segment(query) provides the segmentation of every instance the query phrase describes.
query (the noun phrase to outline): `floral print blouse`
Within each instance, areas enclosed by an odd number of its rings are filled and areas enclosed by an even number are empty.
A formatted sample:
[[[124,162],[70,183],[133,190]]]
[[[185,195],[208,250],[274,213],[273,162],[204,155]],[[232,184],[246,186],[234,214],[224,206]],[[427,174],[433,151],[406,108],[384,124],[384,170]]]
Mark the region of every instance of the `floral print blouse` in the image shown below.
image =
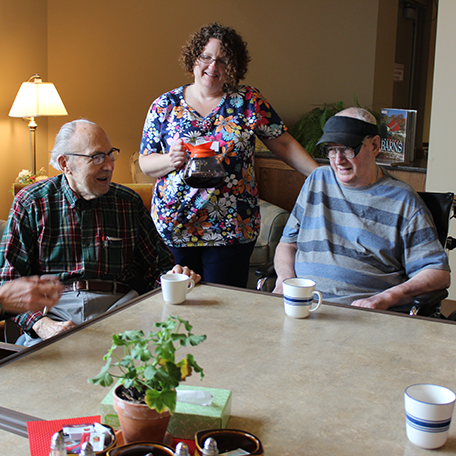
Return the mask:
[[[143,131],[140,153],[146,155],[153,153],[167,153],[171,145],[182,137],[186,143],[197,144],[208,141],[219,141],[219,153],[223,154],[222,162],[226,173],[224,182],[216,188],[199,189],[188,186],[183,179],[185,166],[158,179],[155,188],[151,214],[158,231],[167,245],[175,247],[218,246],[254,242],[259,234],[260,217],[258,203],[258,192],[255,180],[254,167],[255,136],[266,139],[275,139],[286,131],[286,127],[269,103],[257,89],[247,86],[238,86],[235,91],[226,92],[218,106],[206,117],[202,117],[186,103],[183,95],[186,85],[160,96],[153,102],[148,112]]]

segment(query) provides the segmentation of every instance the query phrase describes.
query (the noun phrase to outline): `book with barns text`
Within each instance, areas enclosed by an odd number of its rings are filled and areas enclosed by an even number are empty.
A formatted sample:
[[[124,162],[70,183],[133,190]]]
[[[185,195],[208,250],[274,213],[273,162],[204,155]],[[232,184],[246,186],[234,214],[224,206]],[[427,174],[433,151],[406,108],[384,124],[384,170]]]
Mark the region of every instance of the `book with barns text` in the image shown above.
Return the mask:
[[[416,131],[416,120],[417,110],[412,110],[389,108],[385,108],[381,110],[382,116],[379,125],[379,131],[381,140],[380,153],[377,157],[377,161],[381,163],[388,163],[395,164],[412,162],[414,158],[415,141]]]

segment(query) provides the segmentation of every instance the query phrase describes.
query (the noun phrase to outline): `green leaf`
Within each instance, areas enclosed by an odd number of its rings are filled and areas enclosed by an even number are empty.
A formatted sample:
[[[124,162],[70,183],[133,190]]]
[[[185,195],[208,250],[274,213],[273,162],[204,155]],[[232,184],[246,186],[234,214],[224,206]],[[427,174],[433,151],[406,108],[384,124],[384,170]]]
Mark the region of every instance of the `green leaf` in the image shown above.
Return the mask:
[[[123,367],[127,367],[131,364],[134,364],[134,359],[131,355],[127,355],[120,361],[119,365]]]
[[[181,369],[174,363],[166,363],[166,370],[168,374],[171,386],[172,387],[176,387],[178,386],[181,379]]]
[[[204,341],[207,337],[206,335],[202,335],[198,336],[196,335],[192,335],[188,338],[190,343],[193,346],[195,346]]]
[[[200,374],[201,380],[204,376],[203,369],[198,365],[193,356],[194,355],[188,354],[187,354],[186,358],[189,364],[195,372]]]
[[[180,323],[184,325],[185,329],[188,333],[192,333],[191,332],[193,328],[193,327],[188,321],[184,320],[179,317],[177,317],[177,318]]]
[[[122,333],[121,334],[124,340],[129,342],[134,341],[142,341],[144,337],[144,334],[142,330],[129,330]]]
[[[103,368],[98,375],[92,378],[88,379],[88,382],[90,382],[94,384],[98,384],[105,387],[110,386],[113,382],[113,378],[109,373],[106,368]]]
[[[134,385],[134,381],[131,379],[124,379],[122,383],[126,389],[130,388]]]
[[[156,348],[155,352],[158,358],[162,358],[166,361],[174,361],[174,354],[176,350],[171,340],[167,340],[169,341],[163,341],[160,346]]]
[[[148,390],[146,393],[145,400],[149,408],[157,410],[158,414],[168,410],[172,413],[175,411],[176,405],[176,393],[174,390],[168,391],[164,391]]]
[[[132,350],[132,358],[136,360],[141,360],[139,361],[145,362],[149,360],[152,356],[152,355],[149,350],[146,346],[136,345]]]
[[[186,335],[181,333],[177,334],[173,333],[171,336],[172,341],[176,342],[180,342],[182,346],[183,345],[184,345],[186,340],[188,339]]]
[[[112,358],[109,356],[106,363],[102,368],[99,373],[99,374],[92,378],[88,379],[88,382],[90,382],[94,384],[99,384],[102,386],[109,386],[113,383],[113,379],[110,373],[109,374],[109,369],[111,365]]]
[[[121,337],[121,334],[114,334],[112,337],[113,341],[113,345],[116,346],[120,346],[125,345],[125,344]]]
[[[157,369],[153,366],[152,365],[148,365],[144,370],[144,378],[147,380],[151,380],[155,377],[157,373]]]

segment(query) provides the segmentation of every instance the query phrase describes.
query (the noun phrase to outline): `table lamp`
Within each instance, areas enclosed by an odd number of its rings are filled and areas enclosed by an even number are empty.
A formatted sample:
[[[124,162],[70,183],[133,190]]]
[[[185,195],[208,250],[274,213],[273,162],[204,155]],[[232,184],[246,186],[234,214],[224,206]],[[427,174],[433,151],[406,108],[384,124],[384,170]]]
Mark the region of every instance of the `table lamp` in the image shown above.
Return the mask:
[[[26,82],[22,83],[11,109],[9,113],[9,117],[21,117],[29,120],[28,126],[30,134],[31,172],[36,175],[36,144],[35,131],[38,125],[35,121],[35,117],[44,116],[57,116],[68,115],[64,105],[54,85],[51,82],[43,83],[39,74],[35,74]]]

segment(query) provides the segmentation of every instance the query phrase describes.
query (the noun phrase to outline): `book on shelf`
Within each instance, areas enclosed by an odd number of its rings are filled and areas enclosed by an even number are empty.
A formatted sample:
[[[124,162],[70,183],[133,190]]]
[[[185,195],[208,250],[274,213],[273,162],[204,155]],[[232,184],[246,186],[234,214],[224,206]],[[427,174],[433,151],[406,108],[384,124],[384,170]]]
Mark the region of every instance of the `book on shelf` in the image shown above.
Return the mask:
[[[414,158],[415,141],[416,131],[416,121],[417,111],[413,110],[389,108],[384,108],[380,110],[382,115],[379,124],[379,131],[381,140],[380,153],[377,157],[377,161],[381,163],[391,164],[408,163],[412,162]]]

